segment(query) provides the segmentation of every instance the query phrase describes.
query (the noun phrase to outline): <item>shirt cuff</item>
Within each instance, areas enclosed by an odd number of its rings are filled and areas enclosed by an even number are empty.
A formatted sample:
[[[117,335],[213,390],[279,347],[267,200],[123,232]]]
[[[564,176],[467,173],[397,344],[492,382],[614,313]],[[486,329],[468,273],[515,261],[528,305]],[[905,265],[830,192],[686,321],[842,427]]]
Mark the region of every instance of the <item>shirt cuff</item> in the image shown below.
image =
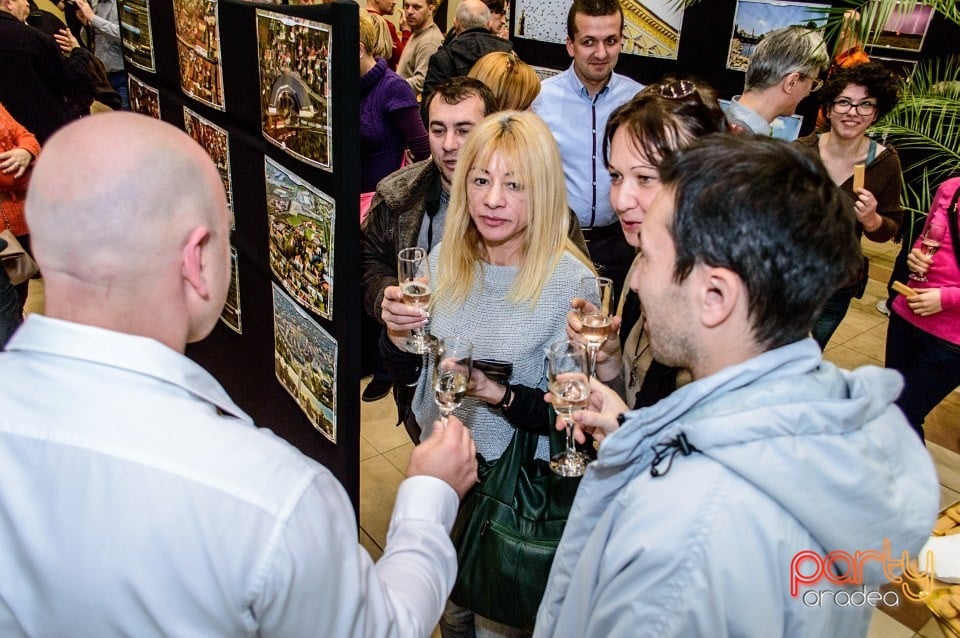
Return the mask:
[[[391,529],[402,520],[425,520],[442,524],[448,533],[452,528],[460,503],[456,491],[446,482],[433,476],[419,475],[408,478],[400,484],[390,525]]]

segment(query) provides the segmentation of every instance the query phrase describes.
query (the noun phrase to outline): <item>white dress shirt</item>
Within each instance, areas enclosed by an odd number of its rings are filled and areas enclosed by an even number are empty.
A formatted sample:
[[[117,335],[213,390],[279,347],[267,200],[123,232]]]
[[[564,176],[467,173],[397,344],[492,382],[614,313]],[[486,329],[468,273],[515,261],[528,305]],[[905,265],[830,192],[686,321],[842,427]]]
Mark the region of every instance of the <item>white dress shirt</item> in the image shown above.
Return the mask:
[[[269,431],[257,428],[208,373],[189,359],[152,339],[31,315],[0,355],[0,620],[1,636],[427,636],[436,624],[456,574],[456,556],[448,535],[459,502],[448,484],[432,477],[414,477],[402,483],[388,534],[388,548],[376,565],[357,543],[356,516],[342,487],[327,470]]]

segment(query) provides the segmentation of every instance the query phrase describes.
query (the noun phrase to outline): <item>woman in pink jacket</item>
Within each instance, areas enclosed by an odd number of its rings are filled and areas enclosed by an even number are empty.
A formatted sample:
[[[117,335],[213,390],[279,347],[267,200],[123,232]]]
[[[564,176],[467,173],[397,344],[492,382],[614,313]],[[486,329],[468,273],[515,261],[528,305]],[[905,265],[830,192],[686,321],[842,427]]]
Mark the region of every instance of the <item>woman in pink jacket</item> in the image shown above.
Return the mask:
[[[906,282],[919,294],[909,297],[900,294],[893,302],[886,347],[886,366],[904,374],[905,389],[896,403],[923,440],[923,421],[932,409],[960,384],[960,241],[958,237],[957,196],[960,185],[960,176],[944,181],[937,191],[925,227],[937,223],[944,224],[947,229],[937,251],[930,257],[921,252],[922,236],[918,238],[907,259],[910,270],[927,277],[927,282]]]

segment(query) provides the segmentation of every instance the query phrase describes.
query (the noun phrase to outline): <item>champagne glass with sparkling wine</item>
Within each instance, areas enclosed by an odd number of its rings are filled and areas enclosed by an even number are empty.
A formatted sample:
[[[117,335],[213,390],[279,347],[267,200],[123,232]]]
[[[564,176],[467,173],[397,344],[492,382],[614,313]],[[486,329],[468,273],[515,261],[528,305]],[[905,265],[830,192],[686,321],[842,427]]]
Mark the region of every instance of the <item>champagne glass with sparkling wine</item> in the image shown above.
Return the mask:
[[[427,253],[423,248],[417,247],[401,249],[398,254],[398,277],[404,303],[422,308],[426,307],[430,303],[431,293]],[[405,345],[407,351],[412,353],[423,354],[429,351],[431,346],[429,333],[426,328],[416,328],[411,331],[411,335],[407,339]]]
[[[573,413],[587,407],[590,395],[589,378],[587,372],[586,348],[583,343],[569,340],[561,340],[551,345],[547,351],[549,389],[552,394],[552,404],[555,411],[564,419],[566,427],[566,442],[565,451],[551,458],[550,467],[555,473],[565,477],[582,476],[590,459],[575,449]]]
[[[921,240],[920,251],[925,255],[931,257],[939,250],[942,241],[945,235],[946,227],[942,222],[937,221],[935,222],[930,222],[925,229]],[[910,273],[909,279],[916,282],[928,282],[926,274],[916,273]]]
[[[610,308],[613,289],[613,283],[611,279],[604,277],[586,277],[581,280],[579,292],[579,296],[589,303],[580,310],[581,332],[586,343],[587,369],[589,376],[595,376],[597,353],[609,334],[611,326]]]
[[[472,369],[472,342],[462,337],[449,337],[438,340],[434,352],[434,361],[433,376],[435,395],[435,400],[440,412],[444,427],[450,414],[460,406],[468,387]]]

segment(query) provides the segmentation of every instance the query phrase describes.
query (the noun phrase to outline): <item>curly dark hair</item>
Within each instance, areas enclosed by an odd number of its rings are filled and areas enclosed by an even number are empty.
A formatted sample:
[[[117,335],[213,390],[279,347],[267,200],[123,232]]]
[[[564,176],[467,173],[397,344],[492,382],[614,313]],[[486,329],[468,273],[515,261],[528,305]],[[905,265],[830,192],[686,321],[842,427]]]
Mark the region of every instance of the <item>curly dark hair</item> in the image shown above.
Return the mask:
[[[863,86],[870,97],[876,100],[877,104],[876,119],[880,119],[894,108],[899,100],[899,86],[895,75],[879,62],[871,62],[840,69],[835,72],[829,77],[820,93],[821,108],[825,116],[829,113],[832,104],[847,86],[852,85]]]

